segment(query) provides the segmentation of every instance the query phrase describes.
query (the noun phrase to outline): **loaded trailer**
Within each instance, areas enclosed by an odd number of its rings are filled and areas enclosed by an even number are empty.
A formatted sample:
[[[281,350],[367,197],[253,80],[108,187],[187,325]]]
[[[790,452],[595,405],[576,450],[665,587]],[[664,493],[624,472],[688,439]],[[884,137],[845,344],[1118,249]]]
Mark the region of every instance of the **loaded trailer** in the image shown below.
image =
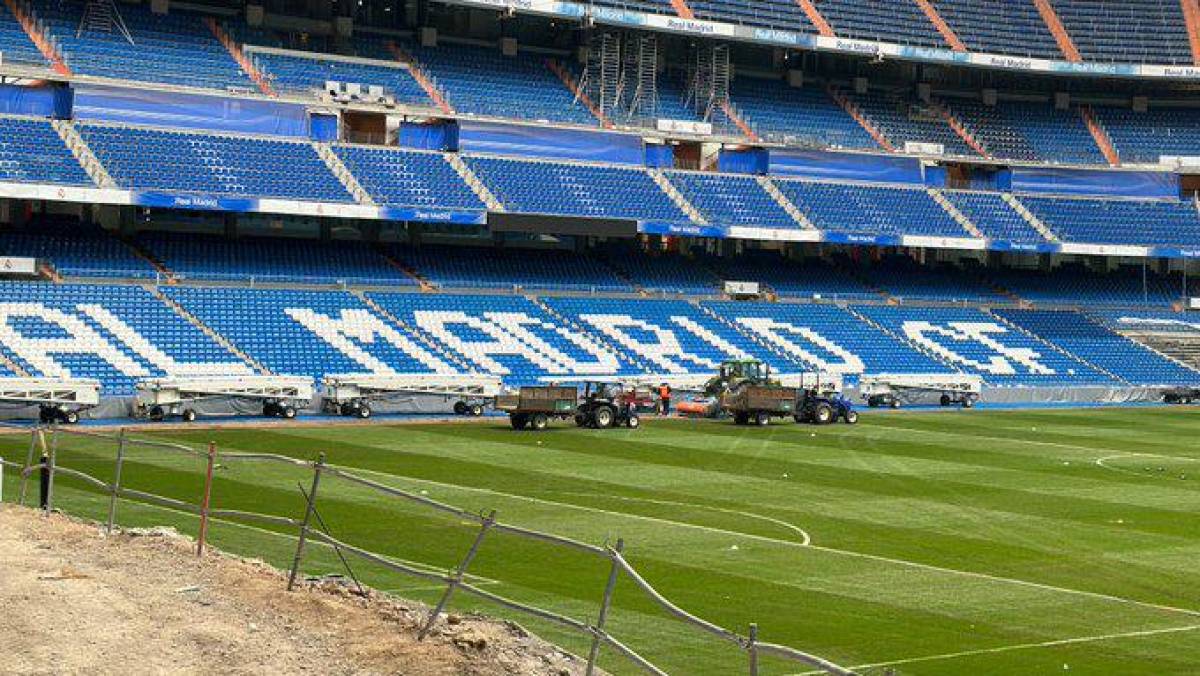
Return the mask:
[[[404,403],[420,396],[441,398],[448,403],[452,402],[451,409],[458,415],[480,416],[501,391],[501,381],[499,377],[480,375],[403,374],[383,375],[379,374],[326,375],[322,384],[324,410],[328,413],[369,419],[377,405]]]
[[[16,409],[38,408],[38,420],[43,423],[77,423],[81,412],[95,407],[99,404],[100,384],[97,380],[91,379],[28,377],[0,378],[0,404]]]
[[[249,404],[267,417],[295,418],[299,410],[310,405],[313,398],[312,380],[306,377],[282,376],[215,376],[211,377],[165,378],[150,379],[137,383],[136,414],[154,420],[163,420],[170,417],[178,417],[187,422],[194,421],[200,413],[199,408],[207,403],[228,402],[236,409],[239,404]]]
[[[528,428],[537,431],[545,430],[552,419],[561,419],[572,418],[576,415],[579,404],[577,386],[524,386],[516,393],[501,394],[495,397],[495,409],[509,414],[511,427],[518,430]]]

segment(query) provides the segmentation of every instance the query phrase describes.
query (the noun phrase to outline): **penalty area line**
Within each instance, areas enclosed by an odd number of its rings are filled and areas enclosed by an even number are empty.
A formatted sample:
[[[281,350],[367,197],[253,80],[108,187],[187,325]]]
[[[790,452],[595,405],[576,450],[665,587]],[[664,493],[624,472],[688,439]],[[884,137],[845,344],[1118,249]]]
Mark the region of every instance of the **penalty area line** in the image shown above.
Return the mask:
[[[468,486],[339,465],[345,469],[453,490],[491,495],[503,498],[556,507],[573,509],[622,518],[663,524],[741,538],[783,546],[807,549],[843,556],[877,561],[911,568],[1078,596],[1200,618],[1200,610],[1170,606],[1097,592],[1074,589],[1025,580],[951,568],[879,555],[812,544],[805,545],[795,541],[666,519],[604,509],[571,503],[508,493],[487,488]]]

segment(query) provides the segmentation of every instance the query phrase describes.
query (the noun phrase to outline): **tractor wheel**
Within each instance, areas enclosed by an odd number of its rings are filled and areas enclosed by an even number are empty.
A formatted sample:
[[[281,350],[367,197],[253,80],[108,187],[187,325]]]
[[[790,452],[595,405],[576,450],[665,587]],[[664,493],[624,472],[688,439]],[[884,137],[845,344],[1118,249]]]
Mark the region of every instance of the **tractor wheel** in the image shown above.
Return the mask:
[[[181,417],[184,422],[190,423],[195,421],[197,416],[196,411],[189,408],[182,411]]]
[[[473,417],[479,417],[483,415],[484,409],[482,405],[478,404],[472,404],[468,406],[468,413]]]
[[[279,409],[277,404],[267,402],[263,404],[262,409],[262,413],[264,417],[272,417],[278,414]]]
[[[161,421],[165,418],[165,413],[162,407],[156,405],[150,409],[149,414],[149,418],[153,421]]]
[[[637,414],[631,413],[628,418],[626,422],[627,426],[631,429],[636,429],[640,427],[640,418]]]
[[[576,413],[574,416],[574,421],[577,427],[583,427],[587,425],[588,419],[586,415],[582,413]]]
[[[813,414],[813,419],[816,424],[821,425],[828,424],[833,421],[834,415],[832,407],[825,403],[818,403],[814,409]]]
[[[68,424],[75,424],[79,422],[79,416],[78,412],[74,411],[65,411],[63,414],[63,420]]]
[[[290,405],[284,405],[280,410],[280,414],[282,418],[289,419],[293,419],[296,417],[297,413],[296,409]]]
[[[745,425],[748,423],[749,417],[747,413],[741,412],[736,412],[734,415],[734,421],[736,425]]]
[[[457,415],[465,415],[467,412],[467,404],[462,401],[456,401],[453,406],[453,412]]]
[[[770,416],[766,411],[761,411],[756,413],[754,417],[754,421],[757,426],[768,426],[770,423]]]
[[[951,398],[948,394],[942,394],[940,398],[940,405],[944,407],[948,406],[952,403]]]
[[[547,415],[543,413],[535,413],[530,420],[530,427],[535,431],[543,431],[548,428],[549,420]]]
[[[893,409],[899,409],[901,405],[899,400],[897,399],[893,399],[889,402],[889,406]]]
[[[962,402],[962,407],[968,409],[973,407],[975,403],[974,399],[967,397]]]
[[[372,414],[372,410],[369,405],[363,403],[356,409],[355,414],[359,419],[365,419],[369,418]]]
[[[859,417],[857,411],[850,410],[852,411],[847,411],[844,417],[845,422],[852,425],[857,423]]]
[[[526,414],[515,414],[510,414],[510,424],[514,430],[519,430],[524,429],[528,420]]]
[[[613,425],[615,418],[614,410],[608,406],[601,406],[596,408],[592,415],[595,427],[598,429],[607,429]]]

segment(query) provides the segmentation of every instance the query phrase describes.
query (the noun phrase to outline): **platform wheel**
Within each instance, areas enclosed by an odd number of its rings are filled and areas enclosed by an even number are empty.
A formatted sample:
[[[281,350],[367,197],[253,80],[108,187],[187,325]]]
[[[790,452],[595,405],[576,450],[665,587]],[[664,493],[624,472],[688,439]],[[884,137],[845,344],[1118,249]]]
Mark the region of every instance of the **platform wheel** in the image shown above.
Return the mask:
[[[544,431],[549,426],[549,419],[547,415],[543,413],[536,413],[531,418],[529,423],[531,428],[535,431]]]

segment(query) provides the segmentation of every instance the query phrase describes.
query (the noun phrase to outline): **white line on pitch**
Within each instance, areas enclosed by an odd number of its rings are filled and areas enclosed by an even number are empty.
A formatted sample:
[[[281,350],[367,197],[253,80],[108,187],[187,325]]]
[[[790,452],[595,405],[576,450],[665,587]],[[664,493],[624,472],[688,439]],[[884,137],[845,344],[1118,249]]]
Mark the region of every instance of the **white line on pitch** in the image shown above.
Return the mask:
[[[1200,625],[1185,626],[1100,635],[1051,640],[1040,642],[1010,645],[901,659],[874,663],[855,665],[850,669],[857,670],[942,660],[1031,649],[1097,642],[1127,638],[1134,638],[1194,631],[1200,629]],[[804,672],[797,676],[813,676],[826,673],[822,671]]]
[[[563,508],[570,508],[618,517],[659,523],[743,538],[790,547],[799,547],[844,556],[878,561],[913,568],[1081,596],[1191,616],[1200,617],[1200,610],[1171,606],[1121,597],[1103,593],[1080,590],[1018,579],[991,575],[986,573],[967,571],[872,554],[817,545],[803,545],[798,542],[701,525],[647,516],[614,511],[533,497],[507,493],[491,489],[460,485],[375,471],[342,466],[347,469],[450,489],[487,494],[527,502]]]

